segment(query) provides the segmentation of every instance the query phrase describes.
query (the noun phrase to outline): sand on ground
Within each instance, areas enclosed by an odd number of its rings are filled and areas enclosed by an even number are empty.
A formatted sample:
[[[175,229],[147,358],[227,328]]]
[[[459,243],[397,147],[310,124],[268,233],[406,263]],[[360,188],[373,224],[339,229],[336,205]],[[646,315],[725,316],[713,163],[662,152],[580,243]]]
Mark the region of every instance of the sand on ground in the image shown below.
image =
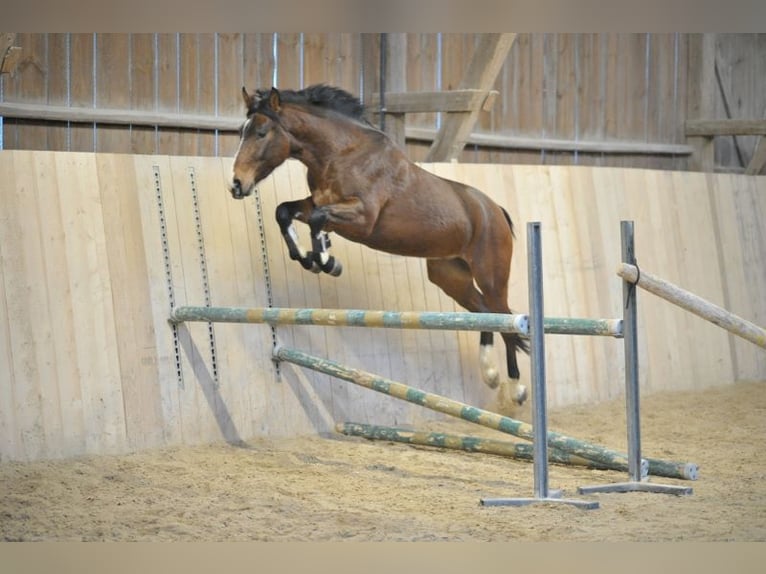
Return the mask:
[[[652,483],[691,486],[694,492],[688,496],[646,493],[577,494],[577,486],[625,482],[628,474],[550,464],[549,488],[563,489],[565,497],[599,501],[598,510],[585,510],[567,505],[543,503],[522,507],[491,507],[480,505],[481,498],[533,496],[533,464],[492,455],[413,446],[341,436],[251,440],[243,447],[222,444],[173,448],[120,456],[91,456],[68,460],[0,463],[0,540],[59,541],[721,541],[766,541],[766,463],[762,457],[766,428],[766,383],[737,383],[695,392],[665,392],[642,397],[641,427],[644,456],[698,463],[701,477],[695,482],[651,476]],[[626,448],[625,407],[623,399],[601,404],[558,409],[550,412],[549,429],[618,450]],[[502,439],[518,439],[451,418],[426,425],[432,430],[459,432]]]

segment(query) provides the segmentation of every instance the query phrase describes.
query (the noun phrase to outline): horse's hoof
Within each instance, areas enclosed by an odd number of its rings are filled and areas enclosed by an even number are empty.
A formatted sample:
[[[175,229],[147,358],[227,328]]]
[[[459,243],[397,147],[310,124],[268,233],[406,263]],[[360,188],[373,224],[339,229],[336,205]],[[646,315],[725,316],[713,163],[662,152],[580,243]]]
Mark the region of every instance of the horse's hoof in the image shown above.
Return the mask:
[[[492,367],[482,369],[482,379],[487,386],[492,389],[498,388],[500,381],[500,375],[498,371]]]
[[[342,272],[343,267],[340,261],[335,258],[332,255],[325,264],[321,266],[322,271],[323,271],[334,277],[339,276]]]
[[[517,385],[517,391],[516,396],[512,401],[518,405],[522,405],[527,400],[528,396],[527,388],[523,385]]]

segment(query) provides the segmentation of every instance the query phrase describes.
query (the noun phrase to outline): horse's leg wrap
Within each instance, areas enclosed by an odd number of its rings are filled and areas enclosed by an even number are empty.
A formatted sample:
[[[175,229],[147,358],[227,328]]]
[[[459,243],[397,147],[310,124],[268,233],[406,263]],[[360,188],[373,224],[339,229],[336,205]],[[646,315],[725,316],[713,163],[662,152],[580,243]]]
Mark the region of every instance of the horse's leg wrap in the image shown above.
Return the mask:
[[[288,248],[290,259],[299,261],[305,270],[310,270],[316,273],[322,271],[313,259],[311,251],[307,252],[301,245],[293,223],[296,213],[296,202],[286,202],[281,204],[277,207],[276,216],[283,237]]]
[[[342,271],[342,264],[334,256],[330,255],[328,250],[331,245],[329,234],[321,229],[327,221],[327,214],[320,209],[315,209],[309,218],[309,226],[311,231],[312,243],[312,251],[310,253],[316,265],[324,272],[336,277],[340,275]]]

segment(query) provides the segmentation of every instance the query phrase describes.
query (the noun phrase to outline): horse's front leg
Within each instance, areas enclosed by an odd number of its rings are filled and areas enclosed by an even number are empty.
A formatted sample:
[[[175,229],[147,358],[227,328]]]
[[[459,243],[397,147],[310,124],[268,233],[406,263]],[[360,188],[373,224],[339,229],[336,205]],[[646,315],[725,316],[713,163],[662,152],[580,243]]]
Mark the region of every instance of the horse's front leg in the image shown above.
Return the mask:
[[[305,199],[281,203],[277,208],[276,213],[276,218],[280,228],[283,237],[288,248],[290,259],[299,261],[305,269],[318,273],[322,270],[315,260],[313,256],[312,252],[305,250],[300,244],[299,238],[294,225],[294,220],[298,219],[308,223],[309,218],[314,209],[314,204],[310,197]]]
[[[342,271],[342,263],[329,253],[330,242],[328,233],[324,231],[324,227],[329,218],[329,214],[325,208],[316,208],[311,213],[308,220],[312,242],[312,251],[310,255],[313,259],[314,263],[323,271],[335,277],[339,276]]]

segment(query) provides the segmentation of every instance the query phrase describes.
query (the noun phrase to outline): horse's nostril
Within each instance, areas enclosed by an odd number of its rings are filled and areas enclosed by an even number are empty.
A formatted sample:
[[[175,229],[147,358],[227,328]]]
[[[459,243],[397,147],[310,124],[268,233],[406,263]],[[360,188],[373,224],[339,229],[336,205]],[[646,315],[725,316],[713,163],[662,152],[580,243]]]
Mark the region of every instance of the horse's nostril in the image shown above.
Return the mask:
[[[242,187],[241,186],[241,182],[238,178],[234,178],[232,182],[232,186],[233,190],[237,191],[241,191]]]

